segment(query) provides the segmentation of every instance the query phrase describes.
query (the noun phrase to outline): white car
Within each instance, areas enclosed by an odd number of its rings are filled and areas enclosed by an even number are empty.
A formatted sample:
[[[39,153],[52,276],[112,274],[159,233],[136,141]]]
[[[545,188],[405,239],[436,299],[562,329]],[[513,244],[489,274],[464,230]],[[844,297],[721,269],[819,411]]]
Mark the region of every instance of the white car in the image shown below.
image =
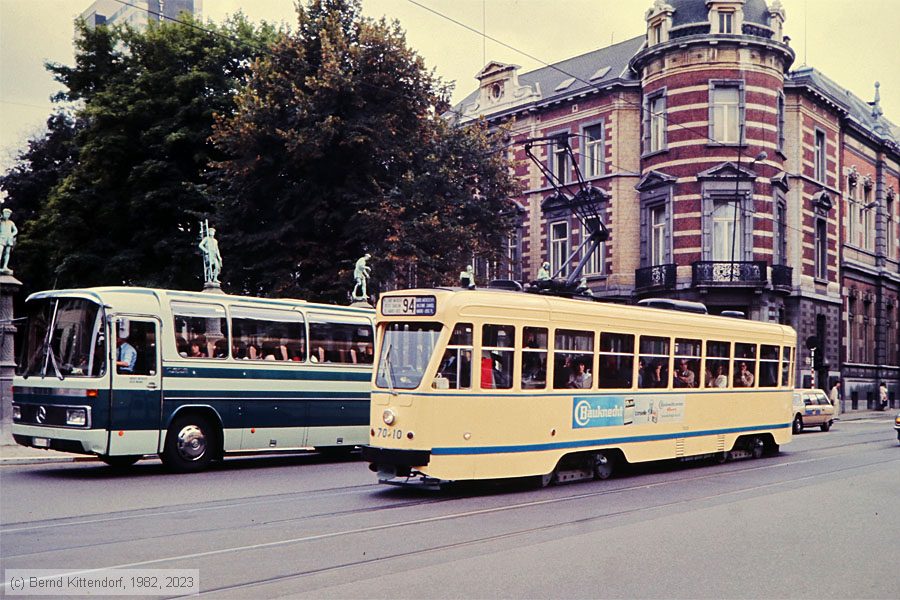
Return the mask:
[[[795,389],[793,396],[793,433],[797,434],[803,431],[805,427],[819,426],[823,432],[828,432],[834,420],[834,408],[824,391],[816,389]]]

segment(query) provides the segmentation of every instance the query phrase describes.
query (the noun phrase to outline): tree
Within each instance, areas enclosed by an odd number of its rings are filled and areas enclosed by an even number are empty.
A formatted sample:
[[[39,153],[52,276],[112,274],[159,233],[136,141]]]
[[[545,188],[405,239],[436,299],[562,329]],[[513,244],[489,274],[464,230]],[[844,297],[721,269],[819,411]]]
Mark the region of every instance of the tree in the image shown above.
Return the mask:
[[[240,15],[221,25],[202,25],[186,16],[183,22],[163,23],[140,32],[126,28],[88,27],[78,24],[75,66],[53,64],[46,66],[66,88],[58,98],[83,103],[77,114],[81,126],[76,137],[77,159],[70,172],[51,190],[33,234],[53,244],[43,259],[50,266],[52,279],[60,286],[81,286],[105,284],[137,284],[191,289],[200,287],[202,268],[198,250],[198,220],[210,213],[211,203],[206,193],[204,177],[210,161],[221,158],[208,141],[215,114],[233,111],[233,97],[253,58],[274,38],[275,30],[269,26],[253,27]]]
[[[255,294],[297,295],[343,301],[352,284],[352,265],[365,252],[372,253],[373,279],[407,285],[407,265],[414,265],[420,283],[452,282],[473,252],[488,258],[498,257],[513,223],[508,199],[516,191],[502,152],[496,151],[483,124],[454,129],[440,116],[450,90],[424,66],[422,59],[408,47],[399,24],[362,18],[357,0],[312,0],[306,9],[298,4],[298,28],[295,34],[282,34],[271,52],[255,62],[247,85],[240,93],[235,114],[218,118],[212,140],[227,157],[213,172],[226,264],[224,276],[238,291]]]

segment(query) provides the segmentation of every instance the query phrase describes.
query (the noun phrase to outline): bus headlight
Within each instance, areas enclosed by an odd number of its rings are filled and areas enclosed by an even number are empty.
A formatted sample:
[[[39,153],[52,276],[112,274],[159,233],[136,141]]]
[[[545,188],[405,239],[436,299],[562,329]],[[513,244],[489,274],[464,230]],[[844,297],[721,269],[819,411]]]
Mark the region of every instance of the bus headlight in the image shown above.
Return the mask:
[[[85,426],[87,422],[87,411],[83,408],[70,408],[66,410],[66,424],[70,426]]]
[[[21,420],[21,407],[17,405],[13,405],[12,410],[12,419],[15,421]]]
[[[396,419],[396,415],[394,413],[391,409],[385,409],[383,412],[383,422],[389,426],[394,424]]]

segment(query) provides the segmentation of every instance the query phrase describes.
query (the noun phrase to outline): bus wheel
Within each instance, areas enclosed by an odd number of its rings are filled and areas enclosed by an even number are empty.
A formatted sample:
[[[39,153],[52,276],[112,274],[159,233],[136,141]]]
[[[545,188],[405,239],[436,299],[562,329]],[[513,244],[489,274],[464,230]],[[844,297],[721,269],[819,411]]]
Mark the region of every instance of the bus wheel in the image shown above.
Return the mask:
[[[765,450],[765,444],[762,439],[758,437],[754,437],[750,439],[748,446],[748,450],[752,458],[755,459],[761,458],[764,454]]]
[[[133,465],[142,457],[139,455],[113,456],[99,456],[100,460],[112,468],[117,469],[123,469]]]
[[[594,473],[596,479],[605,480],[611,476],[613,472],[613,461],[604,453],[596,453],[594,456],[594,463],[593,467]]]
[[[188,414],[178,417],[174,420],[168,430],[164,450],[160,458],[169,470],[176,472],[195,472],[203,470],[208,466],[215,452],[217,435],[215,430],[207,418],[198,414]]]
[[[802,432],[804,427],[801,415],[797,415],[793,422],[792,430],[794,434],[798,434]]]
[[[820,429],[824,432],[830,431],[829,430],[831,426],[831,422],[830,421],[826,421],[820,425]]]

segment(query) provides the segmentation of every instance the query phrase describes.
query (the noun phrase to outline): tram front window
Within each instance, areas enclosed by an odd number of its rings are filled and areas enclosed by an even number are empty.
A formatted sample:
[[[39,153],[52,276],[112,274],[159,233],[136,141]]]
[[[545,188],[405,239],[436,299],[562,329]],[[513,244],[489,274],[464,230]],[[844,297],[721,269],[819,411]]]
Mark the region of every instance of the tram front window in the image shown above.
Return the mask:
[[[377,366],[375,383],[377,387],[387,389],[416,389],[422,381],[427,366],[435,349],[442,327],[441,323],[417,322],[396,322],[385,324],[384,334]]]
[[[75,298],[40,298],[27,303],[25,309],[27,321],[21,340],[21,356],[18,374],[25,376],[48,376],[62,378],[72,376],[101,376],[106,370],[106,344],[103,325],[102,312],[99,305],[88,300]]]

